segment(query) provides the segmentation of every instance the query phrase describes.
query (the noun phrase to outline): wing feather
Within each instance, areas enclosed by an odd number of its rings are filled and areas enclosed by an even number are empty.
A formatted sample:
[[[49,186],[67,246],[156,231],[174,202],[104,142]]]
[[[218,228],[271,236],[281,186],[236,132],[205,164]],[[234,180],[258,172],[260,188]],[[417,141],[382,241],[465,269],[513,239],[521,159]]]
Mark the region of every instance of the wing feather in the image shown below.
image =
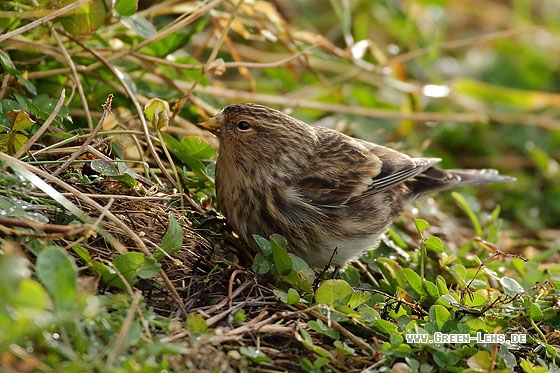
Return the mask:
[[[425,171],[441,159],[435,158],[412,158],[404,154],[388,148],[352,138],[339,132],[324,128],[315,127],[316,145],[321,147],[312,152],[312,158],[307,160],[306,167],[302,168],[302,172],[293,181],[292,186],[302,198],[311,205],[321,207],[338,207],[345,204],[353,198],[359,198],[382,192],[399,185]]]

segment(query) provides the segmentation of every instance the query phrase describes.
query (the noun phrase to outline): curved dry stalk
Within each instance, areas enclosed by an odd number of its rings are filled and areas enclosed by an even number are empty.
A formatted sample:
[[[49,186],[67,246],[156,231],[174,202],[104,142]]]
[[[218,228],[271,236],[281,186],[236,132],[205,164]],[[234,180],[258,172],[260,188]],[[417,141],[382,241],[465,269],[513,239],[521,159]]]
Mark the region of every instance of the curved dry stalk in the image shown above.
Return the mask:
[[[77,88],[81,101],[82,106],[85,112],[85,117],[90,131],[94,131],[92,117],[90,113],[89,106],[85,94],[77,69],[64,44],[60,38],[56,29],[51,25],[50,28],[50,32],[54,37],[59,48],[65,60],[71,71],[72,76],[74,80],[74,83]]]
[[[99,194],[83,193],[83,195],[91,198],[100,199],[117,199],[120,201],[124,200],[137,201],[159,201],[161,202],[168,201],[179,198],[181,196],[178,194],[171,194],[163,196],[131,196],[127,195],[107,194]],[[49,196],[44,193],[31,192],[29,195],[32,196],[44,198]],[[72,193],[64,192],[59,194],[68,197],[75,195]]]
[[[96,136],[99,131],[103,128],[103,125],[107,117],[111,112],[111,106],[113,95],[110,93],[107,99],[103,106],[104,111],[102,116],[97,125],[88,137],[81,146],[79,150],[73,153],[58,169],[54,171],[52,175],[55,176],[66,170],[67,167],[75,160],[84,153],[86,149]]]
[[[53,110],[47,119],[41,126],[34,134],[18,151],[14,156],[14,157],[19,159],[24,154],[28,151],[31,147],[40,137],[48,128],[54,120],[58,114],[64,102],[65,96],[65,92],[64,88],[61,92],[60,97],[55,106]]]
[[[71,38],[86,50],[87,50],[110,70],[111,72],[116,78],[130,99],[138,115],[145,137],[146,142],[154,160],[163,174],[176,189],[182,191],[180,184],[170,175],[163,163],[159,157],[150,136],[148,125],[139,102],[135,94],[116,69],[109,61],[102,57],[95,49],[91,49],[80,41],[74,38],[70,35],[66,33],[66,36]],[[187,193],[183,193],[183,196],[191,206],[199,213],[203,213],[204,211]]]
[[[55,184],[68,191],[75,197],[91,206],[99,211],[103,211],[104,207],[72,186],[47,172],[3,153],[0,153],[0,158],[9,166],[17,172],[21,174],[27,172],[42,182],[44,186],[38,185],[43,190],[45,185],[50,188],[43,191],[86,224],[93,224],[93,221],[76,206],[48,184],[44,183],[43,179]],[[151,255],[143,242],[134,231],[127,226],[108,210],[106,213],[107,219],[123,230],[137,244],[140,251],[147,255]],[[128,251],[114,236],[97,225],[97,231],[119,252],[124,253]],[[37,180],[32,178],[30,181],[37,186]],[[30,175],[22,175],[27,178]]]
[[[308,55],[311,50],[316,48],[315,46],[311,46],[293,55],[289,55],[278,60],[267,62],[251,62],[247,61],[239,62],[223,62],[223,68],[238,68],[243,67],[247,68],[262,69],[280,67],[287,65],[292,62],[305,55]],[[153,64],[170,67],[182,70],[203,70],[205,65],[200,64],[198,65],[179,63],[165,59],[138,53],[133,53],[131,56],[141,60],[147,61]]]
[[[484,113],[452,113],[452,114],[433,112],[419,112],[403,113],[390,110],[365,108],[366,107],[344,105],[319,102],[258,93],[254,93],[245,91],[207,86],[205,87],[200,86],[195,89],[196,92],[214,97],[225,98],[235,101],[247,101],[269,105],[276,105],[293,108],[299,107],[319,110],[325,112],[329,112],[376,118],[402,120],[433,121],[481,122],[488,121],[488,116]]]
[[[172,115],[171,119],[174,119],[177,115],[179,111],[186,101],[192,94],[201,81],[212,64],[215,60],[220,48],[223,44],[227,37],[229,30],[234,19],[244,0],[239,0],[230,15],[222,33],[218,41],[212,50],[210,54],[203,67],[202,72],[198,77],[189,87],[183,95],[174,106]]]

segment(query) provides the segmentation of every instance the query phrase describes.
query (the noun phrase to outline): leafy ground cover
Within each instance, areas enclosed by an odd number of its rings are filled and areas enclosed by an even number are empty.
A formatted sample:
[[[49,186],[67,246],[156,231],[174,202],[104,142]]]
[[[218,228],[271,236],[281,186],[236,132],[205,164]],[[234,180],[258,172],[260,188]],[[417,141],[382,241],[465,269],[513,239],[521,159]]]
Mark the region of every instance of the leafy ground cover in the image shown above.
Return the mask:
[[[298,371],[312,372],[365,371],[558,371],[560,203],[559,31],[560,6],[554,2],[425,1],[237,2],[220,1],[186,2],[171,0],[149,2],[80,0],[76,2],[0,2],[0,280],[0,367],[7,372]],[[286,243],[280,235],[258,239],[263,252],[252,256],[234,236],[215,204],[214,169],[216,139],[195,125],[228,103],[250,101],[280,108],[307,122],[327,126],[413,154],[440,156],[445,167],[496,168],[517,178],[518,182],[444,194],[412,206],[392,227],[383,245],[333,277],[331,272],[320,278],[300,259],[288,253]]]

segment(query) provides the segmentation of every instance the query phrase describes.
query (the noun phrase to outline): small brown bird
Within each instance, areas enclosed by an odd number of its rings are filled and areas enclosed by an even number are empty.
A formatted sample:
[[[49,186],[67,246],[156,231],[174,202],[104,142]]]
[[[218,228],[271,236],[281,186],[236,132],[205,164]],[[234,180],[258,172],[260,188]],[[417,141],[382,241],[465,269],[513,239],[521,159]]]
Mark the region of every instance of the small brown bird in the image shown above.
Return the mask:
[[[277,110],[255,104],[244,103],[227,106],[201,126],[215,134],[219,140],[219,151],[215,175],[218,203],[231,226],[254,251],[260,251],[251,235],[256,234],[267,238],[274,233],[279,233],[287,239],[292,252],[305,260],[311,267],[321,268],[328,264],[334,249],[338,247],[338,253],[330,263],[335,266],[342,266],[366,250],[376,248],[380,237],[403,208],[404,204],[429,193],[462,186],[511,181],[515,178],[500,175],[494,170],[444,170],[433,166],[441,160],[437,158],[414,158],[386,147],[350,137],[331,129],[310,126]]]

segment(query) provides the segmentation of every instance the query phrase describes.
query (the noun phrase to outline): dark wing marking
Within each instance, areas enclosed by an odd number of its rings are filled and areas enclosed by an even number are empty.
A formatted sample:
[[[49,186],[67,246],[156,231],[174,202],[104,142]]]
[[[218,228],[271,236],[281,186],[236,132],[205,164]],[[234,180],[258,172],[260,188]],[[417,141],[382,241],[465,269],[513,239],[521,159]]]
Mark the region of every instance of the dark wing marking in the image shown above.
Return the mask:
[[[400,169],[392,168],[390,172],[382,172],[378,177],[373,180],[370,190],[373,192],[378,193],[384,191],[413,178],[416,176],[421,174],[438,162],[440,162],[440,158],[409,158],[410,163],[403,165],[401,164]],[[384,162],[385,164],[389,162]]]
[[[377,177],[381,171],[382,161],[363,143],[333,130],[317,127],[315,131],[317,148],[312,152],[310,159],[305,160],[305,166],[300,174],[293,181],[292,185],[295,191],[308,203],[316,207],[338,206],[342,205],[351,198],[358,197],[368,190],[371,186],[373,179]]]

